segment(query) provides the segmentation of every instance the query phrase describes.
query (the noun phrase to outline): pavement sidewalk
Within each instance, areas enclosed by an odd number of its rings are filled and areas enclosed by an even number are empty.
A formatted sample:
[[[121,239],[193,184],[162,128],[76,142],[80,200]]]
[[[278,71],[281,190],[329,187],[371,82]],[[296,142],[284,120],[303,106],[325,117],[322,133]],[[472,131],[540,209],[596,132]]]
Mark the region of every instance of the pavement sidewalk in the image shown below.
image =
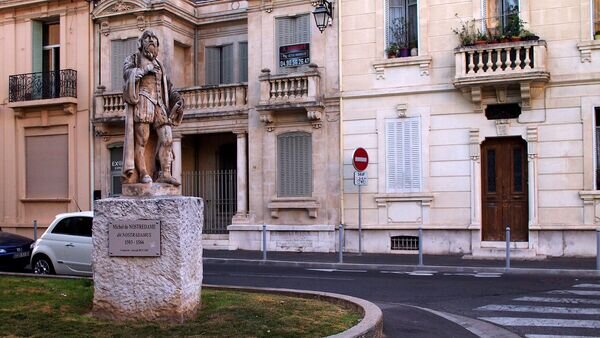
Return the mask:
[[[371,254],[343,253],[343,263],[339,263],[339,253],[273,252],[267,252],[267,261],[263,260],[263,253],[259,251],[233,250],[216,250],[204,249],[204,261],[214,263],[258,264],[284,266],[299,266],[311,268],[354,269],[405,271],[471,272],[476,273],[486,272],[499,273],[568,275],[595,277],[600,277],[600,271],[596,269],[596,258],[558,257],[550,257],[540,260],[533,260],[511,259],[509,271],[505,270],[506,264],[505,259],[481,259],[465,258],[461,255],[423,255],[423,265],[418,266],[418,254]]]

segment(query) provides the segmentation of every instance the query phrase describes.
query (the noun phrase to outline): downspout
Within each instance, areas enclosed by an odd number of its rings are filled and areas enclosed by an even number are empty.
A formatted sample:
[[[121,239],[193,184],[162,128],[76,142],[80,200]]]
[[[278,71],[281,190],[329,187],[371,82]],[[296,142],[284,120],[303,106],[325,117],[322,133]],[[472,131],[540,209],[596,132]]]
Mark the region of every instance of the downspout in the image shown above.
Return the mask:
[[[93,124],[93,118],[95,114],[96,107],[95,102],[95,91],[94,80],[93,78],[89,80],[90,89],[89,130],[89,149],[90,157],[89,161],[90,169],[90,210],[94,210],[94,205],[95,177],[94,172],[95,154],[94,150],[95,142],[95,127]],[[97,33],[98,35],[96,46],[98,50],[98,68],[94,70],[94,44],[91,42],[92,50],[90,54],[90,64],[95,73],[98,80],[98,87],[101,83],[101,37],[100,26],[98,25]],[[90,16],[89,26],[90,30],[90,41],[93,41],[94,31],[94,24]],[[90,9],[93,10],[93,1],[90,5]]]
[[[197,49],[198,29],[198,25],[194,25],[194,31],[193,52],[193,67],[194,71],[193,78],[193,82],[194,86],[198,86],[198,53]]]
[[[343,50],[342,45],[342,5],[343,1],[337,1],[338,21],[338,66],[339,88],[340,95],[339,96],[339,137],[339,154],[340,158],[339,160],[340,166],[339,171],[340,183],[340,223],[345,225],[344,218],[344,151],[343,147],[344,143],[343,122],[343,113],[344,109],[343,98],[343,79],[342,74],[343,70],[342,63]]]

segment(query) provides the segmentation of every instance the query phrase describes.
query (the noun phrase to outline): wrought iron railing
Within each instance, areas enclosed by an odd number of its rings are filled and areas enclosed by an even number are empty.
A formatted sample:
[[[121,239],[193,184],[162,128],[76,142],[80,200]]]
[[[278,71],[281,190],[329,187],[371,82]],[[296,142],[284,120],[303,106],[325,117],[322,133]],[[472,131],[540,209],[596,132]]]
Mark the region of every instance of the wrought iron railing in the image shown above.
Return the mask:
[[[77,71],[70,69],[64,69],[66,70],[33,73],[13,75],[9,77],[9,102],[18,102],[35,100],[61,98],[62,97],[77,97]]]
[[[231,224],[233,215],[234,217],[237,207],[237,170],[219,170],[213,171],[209,170],[207,171],[184,171],[182,174],[182,195],[187,196],[203,197],[204,201],[204,216],[203,233],[208,234],[228,234],[227,226]]]

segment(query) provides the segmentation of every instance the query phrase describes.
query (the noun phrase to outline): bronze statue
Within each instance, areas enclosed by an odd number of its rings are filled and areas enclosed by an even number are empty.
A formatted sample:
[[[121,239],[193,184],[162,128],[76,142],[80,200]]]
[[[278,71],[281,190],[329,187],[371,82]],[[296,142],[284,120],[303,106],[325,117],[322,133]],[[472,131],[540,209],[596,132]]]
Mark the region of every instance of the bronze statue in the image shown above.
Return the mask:
[[[150,183],[154,181],[179,186],[179,182],[171,176],[172,162],[174,158],[172,147],[172,126],[178,126],[183,118],[183,99],[177,91],[173,90],[171,82],[167,78],[164,68],[157,58],[159,43],[158,39],[152,31],[146,29],[138,40],[138,51],[125,59],[123,68],[124,84],[123,98],[126,105],[126,116],[123,169],[122,183]]]

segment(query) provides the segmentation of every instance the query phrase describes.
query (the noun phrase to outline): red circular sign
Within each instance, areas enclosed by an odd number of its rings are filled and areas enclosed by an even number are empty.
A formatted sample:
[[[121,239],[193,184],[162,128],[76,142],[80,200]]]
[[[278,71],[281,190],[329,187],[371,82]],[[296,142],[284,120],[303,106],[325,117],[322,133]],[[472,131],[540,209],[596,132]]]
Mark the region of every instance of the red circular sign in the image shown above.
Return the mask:
[[[354,153],[353,156],[352,161],[354,168],[358,171],[363,171],[367,168],[369,160],[367,151],[363,148],[357,148]]]

